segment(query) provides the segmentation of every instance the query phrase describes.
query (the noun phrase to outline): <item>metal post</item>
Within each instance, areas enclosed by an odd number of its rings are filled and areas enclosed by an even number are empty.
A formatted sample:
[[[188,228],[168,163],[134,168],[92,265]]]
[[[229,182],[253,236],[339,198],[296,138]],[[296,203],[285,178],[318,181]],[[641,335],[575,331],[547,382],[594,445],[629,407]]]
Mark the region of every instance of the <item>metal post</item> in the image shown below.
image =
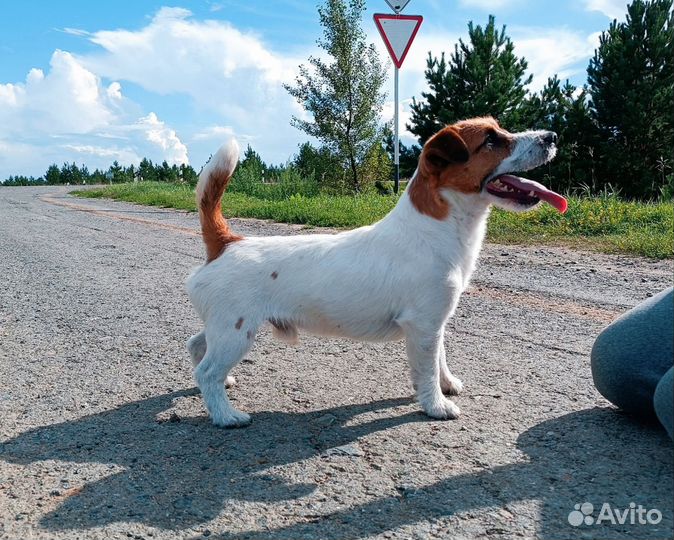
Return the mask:
[[[399,119],[398,102],[399,98],[398,93],[398,78],[399,70],[397,66],[394,69],[394,161],[395,169],[394,192],[396,195],[399,191],[399,172],[400,174],[399,165]]]

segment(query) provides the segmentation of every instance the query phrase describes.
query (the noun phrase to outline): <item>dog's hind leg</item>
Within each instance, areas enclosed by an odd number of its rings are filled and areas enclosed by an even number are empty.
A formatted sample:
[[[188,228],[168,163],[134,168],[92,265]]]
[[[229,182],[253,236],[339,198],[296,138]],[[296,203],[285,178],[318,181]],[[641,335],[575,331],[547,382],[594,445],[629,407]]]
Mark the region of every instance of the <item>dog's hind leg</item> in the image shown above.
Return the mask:
[[[438,361],[440,380],[440,384],[442,392],[447,395],[458,395],[463,389],[463,384],[461,380],[456,377],[450,372],[446,359],[446,353],[444,343],[444,330],[439,342]]]
[[[250,415],[237,410],[231,405],[224,387],[224,383],[230,370],[240,361],[253,344],[253,337],[256,330],[242,328],[243,319],[239,319],[232,330],[224,330],[220,327],[206,329],[207,348],[204,357],[194,370],[194,377],[200,389],[206,406],[215,425],[226,427],[240,427],[250,423]]]
[[[207,346],[205,332],[202,331],[194,335],[188,340],[186,345],[190,355],[194,369],[200,363],[207,351]],[[228,375],[225,380],[225,387],[228,388],[234,385],[236,381],[234,377]]]
[[[196,367],[201,361],[206,353],[207,347],[205,332],[202,331],[189,338],[186,345],[192,361],[193,367]]]

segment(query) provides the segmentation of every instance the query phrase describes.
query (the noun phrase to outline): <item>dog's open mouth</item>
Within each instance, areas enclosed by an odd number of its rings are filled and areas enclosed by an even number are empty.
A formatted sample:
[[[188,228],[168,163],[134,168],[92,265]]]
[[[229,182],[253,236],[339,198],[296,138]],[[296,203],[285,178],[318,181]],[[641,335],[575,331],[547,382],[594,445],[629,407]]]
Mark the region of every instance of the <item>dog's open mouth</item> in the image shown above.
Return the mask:
[[[489,194],[502,198],[512,200],[524,206],[533,206],[542,200],[550,204],[563,214],[567,209],[567,200],[561,195],[532,180],[527,179],[508,174],[502,174],[489,181],[485,188]]]

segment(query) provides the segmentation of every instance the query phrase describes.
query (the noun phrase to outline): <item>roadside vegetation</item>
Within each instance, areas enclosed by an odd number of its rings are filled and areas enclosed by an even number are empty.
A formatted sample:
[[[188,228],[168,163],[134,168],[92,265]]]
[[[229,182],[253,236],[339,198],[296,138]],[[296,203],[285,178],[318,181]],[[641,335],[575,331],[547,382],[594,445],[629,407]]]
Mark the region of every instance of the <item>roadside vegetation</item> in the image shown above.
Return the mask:
[[[521,215],[495,209],[489,221],[488,240],[498,243],[527,244],[560,244],[612,253],[625,253],[659,259],[674,257],[674,205],[670,202],[648,202],[624,201],[613,195],[608,194],[598,198],[570,196],[567,214],[561,214],[547,205]],[[233,181],[232,190],[226,192],[222,202],[223,213],[228,217],[242,217],[268,219],[280,222],[340,228],[349,228],[370,224],[382,218],[397,203],[397,196],[368,192],[357,195],[334,195],[318,192],[312,188],[294,191],[287,186],[277,185],[258,185],[251,191]],[[113,185],[74,192],[80,197],[109,198],[148,205],[196,211],[194,189],[187,185],[142,182],[130,184]]]

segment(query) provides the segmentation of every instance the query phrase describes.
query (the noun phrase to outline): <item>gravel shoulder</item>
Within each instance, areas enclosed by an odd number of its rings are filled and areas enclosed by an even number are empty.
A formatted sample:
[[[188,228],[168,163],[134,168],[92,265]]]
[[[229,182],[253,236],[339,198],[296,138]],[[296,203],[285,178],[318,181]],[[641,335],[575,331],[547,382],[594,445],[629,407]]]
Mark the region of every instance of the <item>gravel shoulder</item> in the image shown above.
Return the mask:
[[[298,347],[274,341],[268,328],[262,331],[254,348],[235,370],[239,384],[229,392],[237,407],[252,414],[252,426],[236,431],[211,426],[192,380],[185,340],[201,328],[184,291],[185,276],[204,259],[196,214],[109,201],[74,199],[65,188],[0,188],[0,271],[5,283],[0,295],[0,539],[154,538],[159,539],[284,539],[437,538],[652,539],[673,537],[672,444],[657,425],[643,425],[617,411],[594,390],[588,357],[595,335],[619,314],[672,284],[673,262],[581,252],[563,248],[486,245],[474,280],[446,331],[446,347],[452,370],[466,385],[456,400],[464,413],[459,420],[439,423],[422,415],[413,400],[402,342],[375,344],[303,336]],[[633,503],[663,513],[659,524],[612,524],[572,527],[567,519],[575,505],[586,502],[622,509]],[[232,227],[245,235],[311,234],[317,230],[256,220],[232,219]]]

